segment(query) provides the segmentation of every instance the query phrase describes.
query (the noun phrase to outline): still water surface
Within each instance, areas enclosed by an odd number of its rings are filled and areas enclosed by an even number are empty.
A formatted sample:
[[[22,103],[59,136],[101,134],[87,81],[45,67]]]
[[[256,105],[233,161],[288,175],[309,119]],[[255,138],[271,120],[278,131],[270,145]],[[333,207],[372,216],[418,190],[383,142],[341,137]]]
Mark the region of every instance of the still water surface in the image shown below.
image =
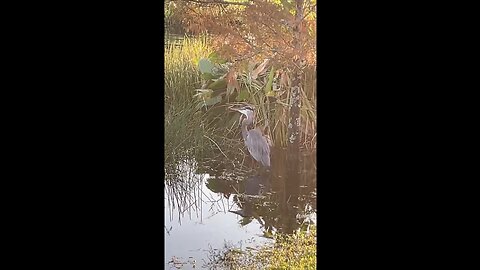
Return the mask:
[[[266,243],[273,243],[271,236],[276,232],[290,233],[295,230],[316,225],[316,159],[315,152],[304,152],[299,158],[301,166],[297,177],[287,177],[286,151],[272,149],[272,171],[263,170],[257,166],[243,167],[238,160],[233,161],[203,160],[198,162],[194,160],[186,160],[177,165],[174,170],[166,171],[165,198],[165,264],[166,269],[208,269],[207,264],[214,254],[226,246],[241,248],[254,248]]]
[[[194,263],[198,269],[203,265],[208,262],[208,255],[210,250],[222,248],[227,243],[239,247],[253,247],[258,244],[270,241],[270,239],[261,237],[262,235],[261,225],[257,220],[253,220],[250,224],[243,226],[239,223],[242,218],[238,215],[228,210],[238,210],[233,199],[233,194],[225,198],[222,194],[211,192],[206,185],[210,175],[198,175],[199,186],[198,186],[196,202],[190,209],[179,209],[179,206],[174,206],[168,202],[168,197],[167,189],[165,189],[165,200],[166,205],[165,214],[165,257],[167,260],[167,269],[175,269],[175,265],[172,261],[177,261],[179,267],[181,262],[185,263],[182,269],[193,269]]]

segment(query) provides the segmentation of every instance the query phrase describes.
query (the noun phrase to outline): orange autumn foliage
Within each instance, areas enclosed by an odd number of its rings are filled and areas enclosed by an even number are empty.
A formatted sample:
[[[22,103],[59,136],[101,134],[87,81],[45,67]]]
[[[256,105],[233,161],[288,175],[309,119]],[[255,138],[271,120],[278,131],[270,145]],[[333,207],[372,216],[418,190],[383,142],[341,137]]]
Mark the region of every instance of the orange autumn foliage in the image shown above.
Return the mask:
[[[204,3],[209,1],[194,1],[184,0],[175,2],[177,6],[177,14],[181,14],[184,27],[193,33],[207,33],[212,37],[213,45],[222,57],[232,62],[247,59],[252,59],[260,62],[269,57],[277,66],[286,67],[293,66],[298,58],[304,59],[309,66],[315,65],[316,53],[316,23],[315,19],[316,13],[316,1],[306,1],[301,10],[305,15],[301,21],[296,21],[295,3],[291,1],[244,1],[248,6],[211,3]],[[300,50],[296,49],[294,40],[298,36],[301,40],[295,40],[300,46]],[[281,2],[289,2],[289,8]],[[225,1],[212,1],[216,3]],[[296,35],[295,32],[301,33]]]

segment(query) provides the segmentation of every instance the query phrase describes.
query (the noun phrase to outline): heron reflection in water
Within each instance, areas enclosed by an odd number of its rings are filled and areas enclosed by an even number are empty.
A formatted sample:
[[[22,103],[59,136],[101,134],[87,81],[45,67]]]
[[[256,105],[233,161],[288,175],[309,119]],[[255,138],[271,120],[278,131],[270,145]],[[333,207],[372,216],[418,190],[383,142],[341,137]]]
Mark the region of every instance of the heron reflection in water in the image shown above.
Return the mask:
[[[230,107],[230,111],[231,110],[239,112],[245,116],[241,124],[242,136],[249,152],[254,159],[265,167],[270,167],[270,145],[268,140],[266,136],[265,137],[259,127],[249,130],[248,129],[249,125],[253,124],[255,115],[253,107],[250,105],[246,105],[239,108],[234,108]]]
[[[240,188],[241,193],[236,195],[234,198],[234,202],[236,202],[240,208],[239,210],[229,210],[229,212],[237,214],[245,218],[248,217],[254,217],[258,220],[261,225],[264,222],[258,219],[262,215],[257,212],[258,206],[263,204],[261,199],[265,193],[270,192],[271,188],[269,178],[265,175],[258,174],[250,176],[243,181],[243,190]]]

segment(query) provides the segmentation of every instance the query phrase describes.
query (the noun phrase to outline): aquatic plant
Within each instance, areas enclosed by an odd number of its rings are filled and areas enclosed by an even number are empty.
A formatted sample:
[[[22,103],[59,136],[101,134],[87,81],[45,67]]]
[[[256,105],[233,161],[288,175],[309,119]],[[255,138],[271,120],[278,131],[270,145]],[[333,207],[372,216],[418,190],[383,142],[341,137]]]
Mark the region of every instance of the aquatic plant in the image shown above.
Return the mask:
[[[225,115],[227,110],[223,108],[211,108],[207,110],[199,110],[195,95],[195,89],[201,88],[201,74],[198,68],[200,60],[208,57],[214,51],[210,48],[206,35],[194,38],[184,37],[173,42],[168,42],[164,52],[165,61],[164,68],[165,75],[164,84],[164,126],[165,164],[175,166],[180,161],[186,158],[202,158],[202,152],[207,152],[224,156],[232,151],[238,152],[239,148],[243,148],[243,144],[240,140],[236,140],[234,134],[238,132],[238,115],[233,114]]]
[[[257,121],[256,125],[265,127],[265,131],[270,137],[275,145],[284,147],[287,142],[288,112],[291,99],[288,89],[290,79],[287,72],[277,69],[267,61],[261,62],[252,62],[248,65],[234,66],[219,57],[211,47],[207,36],[201,36],[196,38],[184,37],[174,42],[167,43],[164,54],[165,58],[165,64],[164,68],[165,76],[164,87],[166,161],[174,152],[198,154],[206,144],[215,151],[229,151],[223,147],[234,146],[233,152],[243,148],[240,142],[239,116],[226,110],[226,106],[233,103],[242,102],[247,102],[255,106],[257,114]],[[301,91],[302,95],[301,120],[302,128],[301,133],[303,145],[308,148],[314,148],[316,135],[316,88],[315,83],[316,75],[314,69],[305,69],[305,84]],[[191,146],[185,147],[186,142]],[[204,133],[208,130],[209,134]]]
[[[291,235],[285,234],[279,234],[275,236],[275,244],[261,246],[256,249],[252,248],[243,249],[233,246],[225,245],[223,249],[210,252],[210,260],[206,265],[215,269],[234,269],[238,270],[257,269],[289,269],[294,270],[317,269],[316,264],[317,247],[316,236],[316,228],[312,227],[307,231],[298,231]]]
[[[199,61],[198,69],[201,73],[202,83],[202,89],[196,89],[195,99],[196,97],[197,108],[202,109],[209,114],[211,119],[216,117],[224,123],[228,121],[229,126],[233,121],[228,111],[222,111],[226,105],[238,102],[245,102],[255,106],[256,118],[256,125],[264,127],[265,131],[277,146],[286,146],[288,142],[289,113],[293,102],[293,98],[289,90],[291,82],[287,69],[277,69],[268,59],[261,62],[252,61],[247,65],[235,65],[220,58],[214,51],[208,57]],[[305,84],[300,90],[301,105],[300,110],[300,128],[301,144],[308,148],[315,148],[316,128],[316,78],[315,67],[305,68],[303,75]]]

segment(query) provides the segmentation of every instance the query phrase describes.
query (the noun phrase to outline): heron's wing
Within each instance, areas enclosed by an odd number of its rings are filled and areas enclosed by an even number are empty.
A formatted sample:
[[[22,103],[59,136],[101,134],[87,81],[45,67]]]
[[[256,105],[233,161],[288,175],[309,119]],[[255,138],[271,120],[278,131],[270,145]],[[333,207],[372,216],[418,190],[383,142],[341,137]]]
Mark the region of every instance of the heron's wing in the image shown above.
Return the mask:
[[[255,129],[248,131],[248,135],[245,141],[248,150],[255,160],[262,163],[265,166],[270,166],[270,148],[266,139],[259,130]]]

